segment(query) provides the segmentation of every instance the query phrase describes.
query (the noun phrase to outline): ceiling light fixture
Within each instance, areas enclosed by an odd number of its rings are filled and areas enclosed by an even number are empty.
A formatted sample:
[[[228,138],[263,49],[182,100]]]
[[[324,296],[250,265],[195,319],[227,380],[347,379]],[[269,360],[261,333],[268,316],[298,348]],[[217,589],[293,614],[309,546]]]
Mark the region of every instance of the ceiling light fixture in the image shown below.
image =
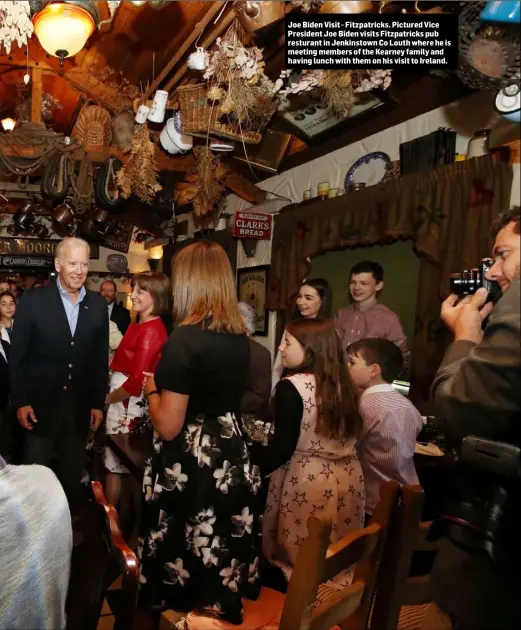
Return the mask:
[[[35,14],[33,21],[35,33],[44,50],[51,55],[59,58],[62,66],[64,59],[76,55],[84,46],[99,24],[100,17],[98,8],[94,0],[71,0],[57,1],[51,0],[42,10]]]

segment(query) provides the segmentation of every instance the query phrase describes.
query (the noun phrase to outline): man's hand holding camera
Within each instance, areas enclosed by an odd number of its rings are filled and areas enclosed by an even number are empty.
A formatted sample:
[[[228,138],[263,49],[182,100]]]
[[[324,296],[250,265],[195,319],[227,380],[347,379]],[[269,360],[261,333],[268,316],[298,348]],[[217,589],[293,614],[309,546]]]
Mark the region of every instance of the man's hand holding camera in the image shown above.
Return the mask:
[[[477,343],[481,341],[483,336],[482,325],[483,321],[488,317],[494,306],[493,302],[486,302],[488,294],[486,288],[480,288],[474,295],[466,297],[458,303],[459,296],[452,294],[443,302],[441,312],[441,317],[446,326],[453,332],[455,341],[465,340]]]

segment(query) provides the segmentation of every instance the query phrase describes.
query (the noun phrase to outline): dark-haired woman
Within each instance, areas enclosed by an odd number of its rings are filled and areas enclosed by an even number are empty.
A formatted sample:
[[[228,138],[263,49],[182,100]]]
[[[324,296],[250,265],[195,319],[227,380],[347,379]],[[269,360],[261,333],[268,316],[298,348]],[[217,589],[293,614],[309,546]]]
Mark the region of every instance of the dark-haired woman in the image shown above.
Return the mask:
[[[274,395],[275,434],[270,454],[271,460],[283,465],[272,474],[263,524],[263,546],[265,556],[274,564],[280,567],[288,581],[300,547],[307,536],[307,518],[313,514],[330,519],[332,523],[331,543],[335,542],[349,533],[363,527],[364,513],[364,489],[363,476],[355,448],[355,440],[362,423],[358,410],[358,393],[344,363],[341,346],[333,322],[316,319],[312,320],[297,320],[289,324],[281,347],[282,359],[288,374],[277,385]],[[343,587],[350,583],[351,575],[344,571],[333,582],[332,587]]]
[[[135,275],[131,281],[133,311],[139,315],[139,323],[131,324],[117,348],[110,366],[112,373],[109,393],[106,399],[107,410],[106,427],[106,434],[136,433],[150,427],[148,405],[143,395],[143,373],[155,369],[159,361],[161,348],[169,338],[160,316],[167,310],[170,283],[167,277],[159,272],[147,271]],[[106,447],[104,461],[106,472],[106,495],[110,504],[117,506],[120,498],[122,482],[128,474],[128,470],[110,447]]]
[[[307,280],[302,283],[296,301],[296,311],[294,315],[294,319],[330,319],[332,312],[332,293],[330,285],[325,279],[317,278]],[[277,353],[273,367],[272,376],[272,387],[275,387],[282,375],[284,368],[282,360],[281,348],[284,343],[286,331],[284,331],[279,349]]]

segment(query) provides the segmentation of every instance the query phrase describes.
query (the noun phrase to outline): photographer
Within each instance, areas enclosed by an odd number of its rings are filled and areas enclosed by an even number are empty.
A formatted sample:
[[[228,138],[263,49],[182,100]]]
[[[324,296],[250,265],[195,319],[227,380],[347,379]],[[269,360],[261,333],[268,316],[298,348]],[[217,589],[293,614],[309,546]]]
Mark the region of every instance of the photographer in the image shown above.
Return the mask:
[[[494,263],[486,275],[486,279],[498,283],[502,294],[496,305],[487,301],[487,290],[483,288],[457,303],[458,296],[452,295],[442,304],[441,317],[454,336],[454,342],[448,350],[434,380],[433,395],[447,440],[459,450],[465,437],[471,435],[519,447],[521,443],[519,413],[521,409],[520,398],[521,357],[520,350],[520,207],[515,207],[499,216],[494,225],[495,241],[493,252]],[[443,548],[438,554],[432,574],[434,600],[441,610],[436,623],[429,623],[429,614],[422,628],[446,628],[448,620],[456,630],[503,630],[520,627],[519,513],[521,480],[513,476],[505,481],[488,471],[458,464],[456,470],[460,493],[448,508],[441,530]],[[501,493],[502,498],[497,505],[493,501]],[[486,524],[482,529],[475,523]]]

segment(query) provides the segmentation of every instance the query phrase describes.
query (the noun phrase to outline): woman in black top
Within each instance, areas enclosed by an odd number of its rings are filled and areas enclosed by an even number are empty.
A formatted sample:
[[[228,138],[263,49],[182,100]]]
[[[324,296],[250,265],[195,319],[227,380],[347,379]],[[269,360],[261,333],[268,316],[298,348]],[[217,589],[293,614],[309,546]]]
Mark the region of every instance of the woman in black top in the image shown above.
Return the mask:
[[[175,329],[164,348],[155,376],[145,381],[145,392],[149,400],[151,419],[155,429],[154,453],[146,468],[144,482],[145,501],[138,552],[141,562],[142,604],[150,607],[182,610],[203,609],[215,612],[231,623],[242,623],[242,597],[257,598],[259,590],[257,544],[260,529],[258,495],[261,481],[258,467],[252,464],[237,420],[249,365],[249,344],[238,308],[231,268],[224,250],[215,243],[197,242],[181,250],[174,260],[172,277]]]

